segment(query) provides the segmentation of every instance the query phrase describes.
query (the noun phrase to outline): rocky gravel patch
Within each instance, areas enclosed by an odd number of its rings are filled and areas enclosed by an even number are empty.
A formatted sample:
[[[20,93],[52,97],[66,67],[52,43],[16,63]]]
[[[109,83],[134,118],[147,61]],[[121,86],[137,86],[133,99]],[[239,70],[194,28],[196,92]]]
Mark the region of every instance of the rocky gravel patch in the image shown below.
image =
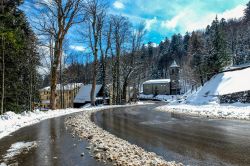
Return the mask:
[[[66,127],[71,127],[73,136],[78,135],[80,138],[89,140],[90,146],[86,148],[89,149],[91,154],[96,160],[104,162],[110,162],[114,164],[112,165],[119,166],[180,166],[184,165],[180,163],[170,162],[166,161],[161,157],[152,152],[148,152],[141,148],[136,145],[130,144],[129,142],[119,138],[102,129],[96,125],[91,121],[91,114],[101,110],[111,108],[109,107],[104,107],[100,108],[91,108],[87,109],[82,113],[72,117],[70,117],[65,121]]]

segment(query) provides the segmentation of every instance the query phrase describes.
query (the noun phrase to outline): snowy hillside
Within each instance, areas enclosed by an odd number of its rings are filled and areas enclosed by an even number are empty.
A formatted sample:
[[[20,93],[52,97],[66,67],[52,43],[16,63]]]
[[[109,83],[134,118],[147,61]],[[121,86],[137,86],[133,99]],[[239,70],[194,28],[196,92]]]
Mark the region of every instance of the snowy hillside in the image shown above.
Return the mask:
[[[250,68],[245,68],[245,69],[223,72],[225,73],[220,73],[211,78],[211,80],[209,81],[201,88],[196,92],[192,94],[186,95],[188,96],[186,102],[190,104],[203,104],[214,103],[218,103],[218,96],[220,95],[231,94],[237,92],[241,92],[250,90]]]

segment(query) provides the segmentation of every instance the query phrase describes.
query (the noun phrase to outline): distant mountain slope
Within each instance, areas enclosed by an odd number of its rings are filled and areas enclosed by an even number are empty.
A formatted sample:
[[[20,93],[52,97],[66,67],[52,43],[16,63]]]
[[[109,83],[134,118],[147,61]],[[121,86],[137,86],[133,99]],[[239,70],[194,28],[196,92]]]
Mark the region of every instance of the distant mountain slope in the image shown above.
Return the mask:
[[[237,92],[241,92],[250,90],[250,66],[249,68],[241,69],[233,71],[225,71],[227,72],[220,73],[211,78],[207,83],[196,92],[189,95],[188,96],[186,102],[192,104],[206,104],[216,102],[217,104],[218,100],[218,96],[220,95],[231,94]]]

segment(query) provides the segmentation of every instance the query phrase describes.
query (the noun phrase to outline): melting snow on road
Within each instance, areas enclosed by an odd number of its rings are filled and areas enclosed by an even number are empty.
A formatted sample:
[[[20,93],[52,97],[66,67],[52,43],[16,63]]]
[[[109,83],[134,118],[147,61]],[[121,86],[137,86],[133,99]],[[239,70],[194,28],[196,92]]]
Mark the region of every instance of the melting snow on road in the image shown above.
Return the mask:
[[[31,149],[37,147],[37,143],[34,141],[32,142],[18,142],[11,145],[10,149],[7,150],[7,154],[3,156],[4,161],[6,161],[10,160],[14,157],[22,153],[26,153]]]
[[[55,110],[53,111],[51,110],[44,112],[37,110],[36,110],[33,112],[24,112],[20,114],[16,114],[13,112],[7,112],[0,116],[0,139],[21,128],[27,126],[37,123],[43,120],[60,116],[78,112],[83,111],[83,109],[65,109],[63,110]]]

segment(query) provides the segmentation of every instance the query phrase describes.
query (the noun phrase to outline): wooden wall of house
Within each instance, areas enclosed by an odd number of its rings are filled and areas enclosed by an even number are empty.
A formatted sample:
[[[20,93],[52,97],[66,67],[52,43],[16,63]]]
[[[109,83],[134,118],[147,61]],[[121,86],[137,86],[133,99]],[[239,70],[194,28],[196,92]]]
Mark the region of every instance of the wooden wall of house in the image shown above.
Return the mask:
[[[170,83],[158,83],[156,84],[144,84],[143,87],[143,94],[148,95],[152,94],[153,95],[170,95]]]

